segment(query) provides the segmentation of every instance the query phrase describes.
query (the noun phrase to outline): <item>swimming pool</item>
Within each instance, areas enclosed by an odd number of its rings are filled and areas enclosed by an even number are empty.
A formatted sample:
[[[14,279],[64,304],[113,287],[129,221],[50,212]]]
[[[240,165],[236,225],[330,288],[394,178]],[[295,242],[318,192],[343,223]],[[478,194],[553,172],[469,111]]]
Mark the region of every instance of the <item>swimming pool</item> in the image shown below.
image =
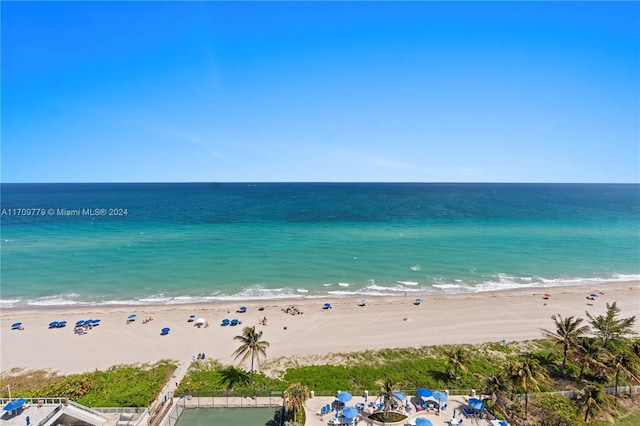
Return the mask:
[[[213,424],[217,426],[280,426],[281,422],[281,407],[270,407],[266,408],[198,408],[188,409],[183,412],[175,426],[209,426]]]

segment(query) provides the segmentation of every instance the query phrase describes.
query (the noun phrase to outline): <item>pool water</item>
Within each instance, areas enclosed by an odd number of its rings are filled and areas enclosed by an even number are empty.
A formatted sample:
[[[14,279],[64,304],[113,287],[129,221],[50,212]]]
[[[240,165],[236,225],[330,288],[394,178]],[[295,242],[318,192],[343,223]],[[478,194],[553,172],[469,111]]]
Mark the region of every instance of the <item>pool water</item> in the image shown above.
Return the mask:
[[[221,426],[280,426],[281,422],[281,408],[269,407],[271,408],[200,408],[188,409],[184,411],[177,422],[176,426],[208,426],[212,425]]]

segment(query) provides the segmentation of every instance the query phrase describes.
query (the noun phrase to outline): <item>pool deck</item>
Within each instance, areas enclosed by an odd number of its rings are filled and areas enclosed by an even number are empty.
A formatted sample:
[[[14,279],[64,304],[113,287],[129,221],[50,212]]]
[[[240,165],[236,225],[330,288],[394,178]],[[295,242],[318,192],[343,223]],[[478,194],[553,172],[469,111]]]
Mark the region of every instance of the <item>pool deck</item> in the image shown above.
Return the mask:
[[[407,425],[413,420],[418,417],[426,417],[432,422],[433,426],[451,426],[450,420],[455,409],[456,413],[456,418],[460,418],[464,419],[462,425],[486,426],[490,426],[490,419],[468,418],[463,416],[462,409],[467,406],[467,402],[470,397],[464,396],[450,396],[447,402],[447,408],[439,413],[432,411],[421,411],[417,412],[413,407],[410,413],[402,412],[408,415],[407,419],[401,422],[394,424],[399,425]],[[335,412],[331,412],[324,415],[319,415],[320,411],[322,407],[335,401],[335,397],[314,397],[305,402],[306,419],[305,426],[327,426],[330,419],[335,417]],[[366,416],[373,412],[372,408],[368,407],[363,396],[354,396],[348,405],[352,406],[358,403],[364,403],[366,408],[361,413],[359,417],[358,425],[364,425],[373,424],[366,421]],[[371,396],[368,400],[372,400]]]

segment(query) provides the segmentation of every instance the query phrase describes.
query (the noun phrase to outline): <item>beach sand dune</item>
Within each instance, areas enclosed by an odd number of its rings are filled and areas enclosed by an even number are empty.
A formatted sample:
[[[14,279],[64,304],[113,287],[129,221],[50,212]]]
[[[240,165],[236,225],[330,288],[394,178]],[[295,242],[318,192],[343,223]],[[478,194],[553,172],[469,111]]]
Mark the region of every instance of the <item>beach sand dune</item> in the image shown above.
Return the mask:
[[[114,365],[138,363],[153,363],[165,358],[188,364],[197,355],[202,353],[227,365],[234,363],[232,354],[239,344],[233,337],[240,335],[244,326],[255,326],[264,332],[263,339],[269,342],[268,358],[321,355],[382,348],[417,347],[429,345],[530,340],[543,337],[539,327],[554,329],[551,314],[586,318],[585,310],[595,315],[606,313],[606,303],[617,301],[622,317],[640,316],[640,288],[638,281],[584,286],[538,289],[526,289],[484,293],[424,296],[421,305],[413,305],[414,297],[368,298],[366,307],[358,306],[360,299],[315,299],[242,302],[247,308],[247,313],[236,313],[239,303],[226,302],[192,305],[77,307],[6,309],[1,312],[0,369],[5,373],[15,368],[40,369],[71,373],[106,369]],[[82,335],[75,334],[73,325],[77,320],[99,317],[101,324]],[[209,327],[197,327],[187,320],[191,314],[208,320]],[[243,322],[237,326],[220,326],[222,318],[237,318]],[[49,329],[48,323],[65,319],[69,323],[65,328]],[[303,314],[290,314],[282,310],[293,305]],[[23,322],[24,330],[11,330],[11,323]],[[593,301],[585,298],[593,292],[602,294]],[[137,320],[127,324],[127,316],[134,312]],[[168,335],[160,335],[163,327],[171,327]],[[321,309],[326,302],[331,302],[332,309]],[[550,298],[544,299],[544,293],[552,293]],[[266,326],[260,323],[266,317]],[[150,316],[152,321],[143,323]],[[640,328],[636,322],[636,333]]]

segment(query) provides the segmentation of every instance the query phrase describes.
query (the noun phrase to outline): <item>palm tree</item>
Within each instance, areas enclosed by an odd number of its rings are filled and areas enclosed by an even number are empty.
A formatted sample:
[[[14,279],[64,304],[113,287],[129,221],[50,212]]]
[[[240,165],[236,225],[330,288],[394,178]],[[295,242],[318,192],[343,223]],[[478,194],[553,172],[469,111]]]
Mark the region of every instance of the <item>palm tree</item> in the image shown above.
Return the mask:
[[[639,382],[640,368],[638,361],[637,356],[631,352],[625,349],[613,353],[611,358],[608,360],[607,365],[612,372],[614,379],[614,385],[615,389],[614,393],[616,406],[618,399],[618,391],[620,375],[635,382]]]
[[[249,357],[251,357],[251,366],[250,373],[253,373],[254,369],[254,360],[259,367],[260,358],[261,356],[266,357],[266,350],[269,346],[269,342],[261,340],[263,331],[256,332],[255,326],[250,327],[245,327],[242,334],[233,338],[241,343],[240,347],[233,353],[236,359],[242,356],[240,363],[244,362]]]
[[[384,405],[383,410],[386,415],[393,407],[394,396],[393,393],[399,385],[388,378],[384,380],[380,380],[376,381],[376,385],[380,386],[381,390],[377,398],[383,400]]]
[[[232,390],[237,385],[248,385],[251,381],[250,375],[244,370],[233,366],[230,366],[220,370],[220,381],[225,387],[228,391]]]
[[[485,386],[485,394],[490,395],[491,403],[491,408],[496,411],[499,409],[504,414],[506,414],[506,402],[504,396],[508,389],[507,383],[505,379],[504,375],[495,375],[485,378],[484,382]]]
[[[601,412],[610,422],[613,422],[609,411],[615,411],[610,400],[610,396],[605,393],[602,387],[594,385],[590,385],[577,392],[576,399],[583,405],[585,412],[583,421],[588,422],[590,418],[593,422]]]
[[[509,370],[509,378],[514,385],[522,389],[525,395],[525,420],[527,419],[528,409],[528,396],[530,391],[539,391],[539,385],[548,379],[545,371],[536,359],[531,357],[526,357],[510,365]]]
[[[603,371],[605,367],[603,363],[600,360],[602,348],[597,339],[589,337],[582,337],[578,339],[578,345],[570,352],[570,356],[580,365],[580,371],[578,379],[578,383],[582,382],[584,372],[586,368],[593,369],[595,368],[599,371]]]
[[[294,423],[297,422],[297,414],[303,407],[310,395],[309,390],[307,387],[299,383],[296,383],[291,385],[286,389],[284,394],[286,406],[294,411]]]
[[[584,319],[580,318],[574,319],[574,316],[569,316],[563,319],[559,313],[558,315],[552,315],[551,318],[555,323],[556,332],[545,329],[542,330],[545,336],[556,344],[563,346],[563,351],[562,372],[565,373],[567,356],[570,347],[576,346],[579,338],[588,333],[590,329],[588,325],[580,326]]]
[[[465,364],[468,362],[468,358],[466,352],[462,347],[458,346],[454,346],[450,347],[444,347],[444,364],[450,367],[456,380],[460,380],[460,372],[466,372],[467,368]]]

